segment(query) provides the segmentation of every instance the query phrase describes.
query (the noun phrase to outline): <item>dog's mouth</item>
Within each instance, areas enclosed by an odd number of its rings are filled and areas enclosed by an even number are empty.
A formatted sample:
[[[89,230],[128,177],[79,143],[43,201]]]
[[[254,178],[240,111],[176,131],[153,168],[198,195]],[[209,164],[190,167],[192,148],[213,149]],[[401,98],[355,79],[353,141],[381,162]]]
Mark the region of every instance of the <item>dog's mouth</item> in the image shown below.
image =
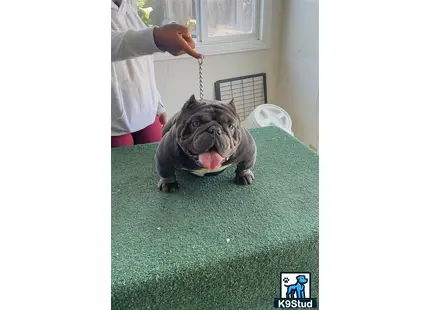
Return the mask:
[[[202,153],[198,155],[198,160],[200,164],[204,167],[209,169],[213,169],[217,168],[228,159],[221,156],[217,151],[215,147],[211,147],[207,152]]]
[[[211,152],[207,152],[200,154],[199,155],[199,161],[203,166],[204,167],[210,169],[214,169],[220,166],[224,160],[224,158],[218,153],[214,151],[209,151]]]

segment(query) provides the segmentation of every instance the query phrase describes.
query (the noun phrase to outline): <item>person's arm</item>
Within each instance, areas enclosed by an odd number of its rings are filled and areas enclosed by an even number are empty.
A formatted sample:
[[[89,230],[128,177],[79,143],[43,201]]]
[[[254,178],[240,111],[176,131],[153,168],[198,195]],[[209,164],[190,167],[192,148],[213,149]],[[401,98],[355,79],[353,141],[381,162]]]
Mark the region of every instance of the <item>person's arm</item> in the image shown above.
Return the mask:
[[[158,116],[160,122],[162,127],[166,124],[167,120],[166,110],[163,103],[160,95],[157,89],[158,97],[158,106],[156,115]]]
[[[154,32],[153,28],[146,28],[141,30],[115,31],[111,31],[111,60],[112,62],[124,60],[145,55],[153,54],[159,52],[164,52],[155,44],[154,37]]]
[[[202,56],[194,50],[195,44],[188,30],[185,26],[174,24],[170,24],[159,27],[147,28],[139,30],[117,31],[111,31],[111,61],[113,62],[127,59],[166,51],[175,56],[178,56],[186,53],[197,59],[201,58]]]

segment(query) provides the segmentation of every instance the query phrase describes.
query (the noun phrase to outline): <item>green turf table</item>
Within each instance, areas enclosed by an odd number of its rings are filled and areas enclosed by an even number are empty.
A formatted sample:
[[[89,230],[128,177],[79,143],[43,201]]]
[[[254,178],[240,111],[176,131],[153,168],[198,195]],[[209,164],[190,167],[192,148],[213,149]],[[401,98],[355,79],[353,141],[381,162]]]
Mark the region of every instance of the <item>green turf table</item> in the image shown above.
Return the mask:
[[[201,178],[184,172],[177,172],[180,191],[168,194],[160,192],[156,186],[158,180],[154,160],[156,144],[143,145],[112,149],[112,224],[111,249],[112,260],[111,299],[112,309],[273,309],[274,297],[280,297],[280,272],[310,272],[312,277],[311,287],[313,298],[318,296],[318,155],[293,137],[273,126],[251,130],[257,144],[257,163],[253,170],[256,178],[252,185],[240,186],[233,183],[234,167],[230,167],[218,176]]]

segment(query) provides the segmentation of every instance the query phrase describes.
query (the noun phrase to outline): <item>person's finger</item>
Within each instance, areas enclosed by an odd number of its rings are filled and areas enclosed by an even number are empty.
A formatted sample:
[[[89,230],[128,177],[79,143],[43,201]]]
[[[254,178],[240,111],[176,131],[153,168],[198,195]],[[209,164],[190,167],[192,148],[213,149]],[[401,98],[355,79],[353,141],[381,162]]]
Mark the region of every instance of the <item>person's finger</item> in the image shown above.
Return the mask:
[[[186,32],[182,33],[182,36],[187,42],[190,46],[190,47],[194,49],[195,47],[195,43],[191,35],[188,30],[187,28]]]
[[[188,27],[185,26],[180,24],[175,24],[176,30],[181,33],[185,34],[189,34],[189,30]]]
[[[193,41],[191,37],[189,40],[191,41],[188,41],[188,38],[185,38],[185,39],[190,47],[193,49],[195,48],[195,44],[194,39]],[[184,50],[180,50],[176,52],[175,55],[178,56],[182,55],[186,53]]]
[[[183,37],[187,42],[189,46],[193,49],[195,49],[195,43],[191,36],[187,35],[184,36],[183,34]]]
[[[201,55],[193,49],[183,37],[181,33],[180,35],[178,32],[178,42],[183,50],[188,54],[193,57],[197,59],[201,58]]]
[[[201,54],[200,54],[193,49],[187,42],[184,38],[180,37],[179,39],[180,45],[185,52],[191,56],[197,59],[201,58]]]

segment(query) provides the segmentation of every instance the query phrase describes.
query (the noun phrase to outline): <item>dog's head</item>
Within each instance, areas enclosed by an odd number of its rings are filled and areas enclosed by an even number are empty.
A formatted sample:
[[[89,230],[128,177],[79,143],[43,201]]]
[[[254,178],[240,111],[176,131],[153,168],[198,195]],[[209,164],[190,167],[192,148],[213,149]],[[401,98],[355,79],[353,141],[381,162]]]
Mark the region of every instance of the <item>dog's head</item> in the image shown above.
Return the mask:
[[[185,153],[196,161],[203,167],[213,169],[221,165],[231,157],[235,152],[241,140],[240,119],[237,113],[233,100],[228,103],[224,103],[219,101],[205,100],[197,100],[193,94],[184,105],[177,117],[176,122],[177,133],[176,138],[177,142]]]
[[[308,281],[304,275],[300,275],[295,278],[297,278],[297,282],[303,284],[307,283]]]

